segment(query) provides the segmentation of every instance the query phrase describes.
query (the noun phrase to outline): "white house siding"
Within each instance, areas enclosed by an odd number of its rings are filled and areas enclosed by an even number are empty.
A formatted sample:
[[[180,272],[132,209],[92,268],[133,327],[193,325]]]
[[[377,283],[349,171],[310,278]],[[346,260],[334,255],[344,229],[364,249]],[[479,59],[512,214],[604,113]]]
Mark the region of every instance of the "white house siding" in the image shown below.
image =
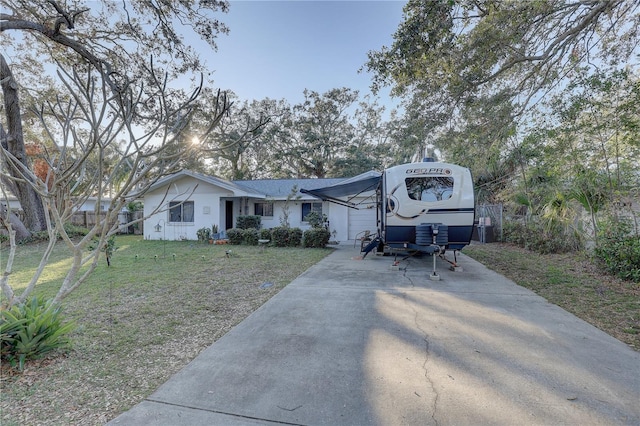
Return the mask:
[[[302,199],[289,201],[289,214],[288,221],[290,226],[299,228],[304,231],[310,228],[310,225],[306,222],[302,222],[302,202],[317,202],[321,201],[315,198],[311,198],[309,199]],[[284,214],[284,210],[286,203],[284,200],[269,200],[274,203],[273,216],[263,216],[261,219],[262,228],[272,228],[281,226],[281,219]],[[249,214],[253,215],[255,211],[254,206],[254,202],[268,202],[270,201],[254,200],[250,204]],[[323,202],[323,213],[327,215],[329,207],[329,202]]]
[[[330,224],[330,231],[332,231],[332,239],[342,240],[346,240],[348,230],[347,226],[348,222],[347,208],[328,202],[322,202],[323,213],[329,218]],[[302,203],[316,203],[321,201],[316,198],[304,198],[289,202],[289,216],[288,221],[290,226],[299,228],[305,231],[311,228],[308,222],[302,222]],[[281,226],[282,219],[284,214],[284,209],[286,202],[283,200],[270,201],[274,203],[273,216],[262,216],[261,221],[262,227],[268,229]],[[252,200],[250,203],[249,214],[254,214],[255,210],[253,205],[257,202],[265,202],[261,200]]]
[[[323,213],[329,218],[329,229],[332,234],[331,240],[344,241],[354,239],[357,234],[366,229],[370,230],[375,233],[376,227],[376,208],[357,210],[333,203],[327,202],[323,202]],[[289,202],[289,223],[291,227],[298,227],[304,231],[311,227],[307,222],[302,222],[302,202],[320,202],[315,198],[309,199],[301,199]],[[280,226],[285,202],[281,200],[273,201],[274,205],[274,216],[262,216],[261,223],[263,228],[271,228]],[[252,200],[250,204],[250,214],[254,214],[254,202],[262,202],[259,200]]]
[[[210,227],[215,223],[222,229],[224,225],[224,205],[221,201],[221,197],[233,196],[231,192],[205,182],[199,181],[187,176],[171,183],[165,197],[166,187],[160,188],[145,194],[144,211],[145,216],[150,215],[153,210],[160,207],[161,211],[147,218],[144,223],[145,239],[156,240],[164,239],[171,240],[197,240],[197,230],[203,227]],[[169,222],[168,202],[177,201],[194,201],[194,223],[173,223]],[[162,228],[158,233],[155,228],[159,223]]]

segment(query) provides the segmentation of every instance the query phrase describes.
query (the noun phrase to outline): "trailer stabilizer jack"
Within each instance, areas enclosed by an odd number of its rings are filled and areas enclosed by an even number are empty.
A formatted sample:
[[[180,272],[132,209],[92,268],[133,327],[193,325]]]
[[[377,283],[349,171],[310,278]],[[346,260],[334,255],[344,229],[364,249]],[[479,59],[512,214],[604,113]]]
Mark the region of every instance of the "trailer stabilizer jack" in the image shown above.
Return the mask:
[[[362,258],[363,260],[369,252],[370,252],[380,244],[381,240],[379,236],[375,238],[363,249],[363,253]]]

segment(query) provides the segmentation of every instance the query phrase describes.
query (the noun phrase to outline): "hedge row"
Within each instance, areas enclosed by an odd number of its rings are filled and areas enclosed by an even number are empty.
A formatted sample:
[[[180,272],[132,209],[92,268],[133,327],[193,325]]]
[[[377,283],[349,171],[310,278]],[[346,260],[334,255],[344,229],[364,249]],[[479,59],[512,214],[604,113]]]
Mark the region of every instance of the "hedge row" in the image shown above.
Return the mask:
[[[227,236],[230,244],[241,245],[258,245],[260,240],[269,240],[268,245],[278,247],[299,247],[324,248],[329,243],[330,233],[327,229],[321,228],[313,228],[303,232],[300,228],[275,227],[271,229],[264,229],[258,230],[254,228],[243,229],[235,228],[227,230]]]

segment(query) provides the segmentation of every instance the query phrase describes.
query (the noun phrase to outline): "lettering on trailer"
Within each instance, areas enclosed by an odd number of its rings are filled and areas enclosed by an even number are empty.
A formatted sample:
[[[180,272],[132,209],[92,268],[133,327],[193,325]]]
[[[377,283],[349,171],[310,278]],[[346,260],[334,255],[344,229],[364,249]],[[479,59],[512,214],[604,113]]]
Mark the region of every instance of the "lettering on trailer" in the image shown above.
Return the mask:
[[[419,168],[417,169],[407,169],[405,173],[415,175],[451,175],[452,171],[447,168]]]

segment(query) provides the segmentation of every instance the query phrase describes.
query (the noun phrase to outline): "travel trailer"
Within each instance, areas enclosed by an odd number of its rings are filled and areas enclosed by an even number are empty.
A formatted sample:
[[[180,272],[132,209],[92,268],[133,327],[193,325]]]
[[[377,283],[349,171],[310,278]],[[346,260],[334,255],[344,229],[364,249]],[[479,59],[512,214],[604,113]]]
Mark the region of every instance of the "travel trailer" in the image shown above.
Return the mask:
[[[442,254],[447,250],[458,251],[470,243],[475,217],[473,183],[469,169],[453,164],[435,162],[425,159],[421,162],[398,165],[387,169],[378,176],[313,190],[300,190],[326,201],[330,201],[356,208],[360,207],[348,201],[355,195],[372,192],[377,210],[377,233],[369,244],[362,248],[365,256],[374,249],[386,253],[405,251],[432,254]]]

